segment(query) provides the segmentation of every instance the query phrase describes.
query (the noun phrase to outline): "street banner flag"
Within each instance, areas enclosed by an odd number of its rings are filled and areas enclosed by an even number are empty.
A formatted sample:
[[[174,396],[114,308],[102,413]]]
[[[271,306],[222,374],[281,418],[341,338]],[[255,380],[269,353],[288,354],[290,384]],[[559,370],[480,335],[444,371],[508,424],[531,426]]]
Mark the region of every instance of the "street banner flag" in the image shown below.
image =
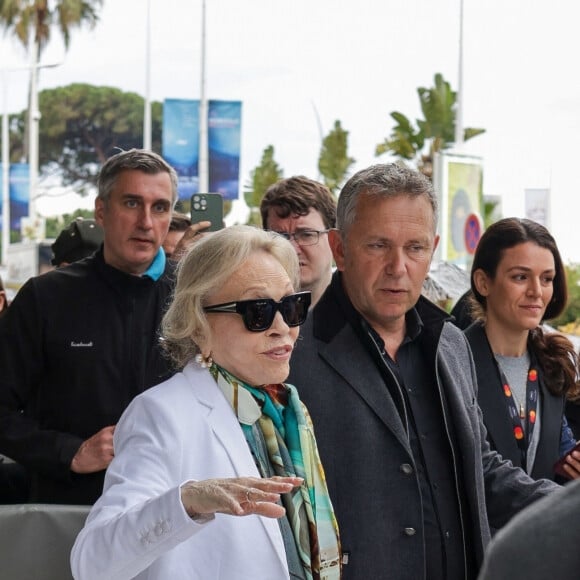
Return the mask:
[[[241,141],[241,115],[242,103],[238,101],[230,101],[210,100],[208,104],[208,149],[209,191],[221,194],[224,199],[235,200],[239,195],[239,176]],[[165,99],[163,110],[162,156],[177,171],[179,178],[179,200],[190,200],[192,193],[209,193],[199,191],[199,100],[173,99]]]
[[[179,179],[178,183],[179,199],[184,200],[189,200],[192,194],[199,191],[199,175],[198,171],[199,155],[199,100],[165,99],[163,107],[162,150],[162,157],[176,170]]]
[[[10,164],[9,175],[10,229],[13,231],[20,231],[21,218],[29,215],[29,165],[25,163]],[[0,230],[2,229],[3,202],[3,183],[0,179]],[[0,162],[0,176],[2,173],[2,165]]]
[[[221,194],[224,199],[234,200],[238,198],[241,136],[241,101],[225,101],[211,100],[209,103],[208,122],[209,171],[209,190]]]

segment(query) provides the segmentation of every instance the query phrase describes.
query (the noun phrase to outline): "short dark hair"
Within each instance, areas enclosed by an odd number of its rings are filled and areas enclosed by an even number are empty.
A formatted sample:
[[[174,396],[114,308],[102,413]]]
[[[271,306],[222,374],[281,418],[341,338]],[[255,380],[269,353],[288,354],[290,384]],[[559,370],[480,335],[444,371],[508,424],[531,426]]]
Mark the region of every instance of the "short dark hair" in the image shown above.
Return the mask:
[[[175,211],[173,211],[169,227],[169,231],[179,231],[185,232],[192,224],[191,219],[185,214]]]
[[[319,212],[323,220],[325,228],[330,229],[335,227],[336,221],[336,199],[329,189],[323,184],[303,176],[295,176],[283,179],[270,186],[267,190],[261,202],[260,207],[263,228],[268,230],[268,214],[271,207],[280,218],[286,218],[292,215],[305,216],[313,209]]]
[[[554,259],[556,274],[553,283],[553,297],[546,309],[544,318],[548,320],[558,317],[563,311],[567,302],[567,289],[565,268],[554,238],[544,226],[531,220],[512,217],[502,219],[489,226],[483,234],[478,243],[474,256],[471,272],[471,288],[475,299],[485,311],[486,305],[486,298],[478,292],[474,282],[474,273],[480,268],[489,278],[494,279],[500,262],[506,250],[526,242],[532,242],[550,251]]]
[[[176,171],[159,155],[149,150],[137,149],[133,149],[125,151],[123,150],[108,158],[103,165],[99,173],[98,182],[98,190],[97,197],[107,203],[110,197],[113,188],[118,176],[124,171],[129,170],[138,170],[150,175],[155,175],[161,173],[166,173],[170,176],[172,192],[172,201],[174,205],[177,200],[177,195],[178,179]]]

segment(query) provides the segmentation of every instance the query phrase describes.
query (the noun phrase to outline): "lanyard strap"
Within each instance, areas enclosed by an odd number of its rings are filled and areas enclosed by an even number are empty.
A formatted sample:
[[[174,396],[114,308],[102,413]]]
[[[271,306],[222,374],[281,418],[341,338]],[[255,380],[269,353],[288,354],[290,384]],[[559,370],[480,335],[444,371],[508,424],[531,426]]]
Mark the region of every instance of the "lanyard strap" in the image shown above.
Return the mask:
[[[527,373],[526,394],[525,401],[521,404],[518,409],[510,387],[504,372],[498,364],[505,399],[512,422],[513,433],[521,453],[523,466],[527,466],[527,453],[530,441],[531,441],[537,415],[538,393],[538,375],[533,358]]]

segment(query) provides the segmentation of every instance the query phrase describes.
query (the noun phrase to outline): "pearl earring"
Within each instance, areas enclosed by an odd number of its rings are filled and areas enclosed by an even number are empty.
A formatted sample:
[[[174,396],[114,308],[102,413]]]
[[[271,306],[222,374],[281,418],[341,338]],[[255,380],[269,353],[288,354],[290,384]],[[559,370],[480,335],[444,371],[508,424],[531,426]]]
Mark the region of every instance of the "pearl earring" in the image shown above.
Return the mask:
[[[213,360],[211,354],[211,352],[209,355],[205,356],[201,353],[197,353],[195,356],[195,362],[201,366],[203,368],[209,368],[213,364]]]

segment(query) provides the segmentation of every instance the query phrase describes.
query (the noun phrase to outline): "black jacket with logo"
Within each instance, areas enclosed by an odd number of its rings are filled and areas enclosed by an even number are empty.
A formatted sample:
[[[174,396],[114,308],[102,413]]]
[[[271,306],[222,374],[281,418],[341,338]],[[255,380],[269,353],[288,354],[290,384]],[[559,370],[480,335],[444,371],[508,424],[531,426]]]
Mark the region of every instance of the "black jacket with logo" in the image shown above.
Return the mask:
[[[167,378],[171,373],[169,363],[160,350],[158,333],[161,317],[168,303],[173,286],[173,272],[169,264],[159,281],[127,274],[105,264],[101,248],[94,256],[29,280],[18,293],[8,311],[0,322],[0,451],[28,468],[32,476],[31,501],[49,503],[92,504],[101,493],[104,472],[79,476],[70,471],[71,461],[82,442],[106,426],[115,424],[128,404],[137,394]]]

